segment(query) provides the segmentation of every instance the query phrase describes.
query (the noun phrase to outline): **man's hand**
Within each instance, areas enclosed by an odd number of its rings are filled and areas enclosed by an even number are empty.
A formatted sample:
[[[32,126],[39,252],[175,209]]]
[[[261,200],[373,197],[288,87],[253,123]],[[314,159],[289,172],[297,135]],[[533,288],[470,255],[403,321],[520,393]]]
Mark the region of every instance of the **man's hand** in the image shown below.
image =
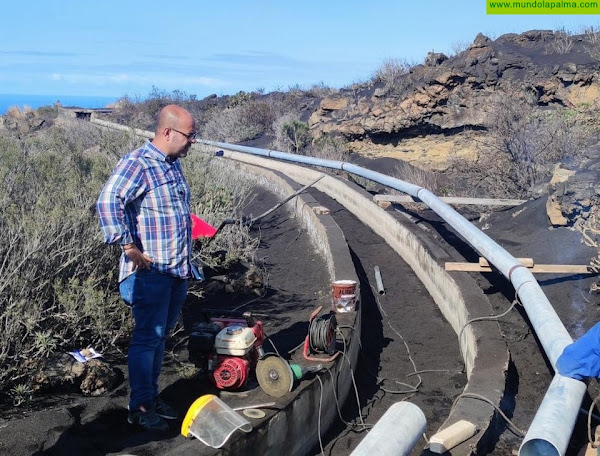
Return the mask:
[[[123,251],[132,262],[133,264],[133,271],[141,269],[149,269],[150,265],[153,261],[150,257],[145,254],[141,252],[135,244],[128,244],[123,247]]]

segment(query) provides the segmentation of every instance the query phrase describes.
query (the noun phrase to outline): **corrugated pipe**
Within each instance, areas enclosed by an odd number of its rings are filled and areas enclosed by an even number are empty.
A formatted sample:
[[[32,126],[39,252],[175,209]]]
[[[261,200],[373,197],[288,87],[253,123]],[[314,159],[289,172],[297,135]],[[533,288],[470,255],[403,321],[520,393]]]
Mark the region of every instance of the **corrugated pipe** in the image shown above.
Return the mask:
[[[204,144],[219,148],[288,161],[346,171],[408,194],[419,199],[426,204],[450,225],[478,252],[499,270],[512,284],[527,314],[548,358],[553,366],[565,347],[572,343],[572,339],[531,272],[515,258],[451,207],[428,190],[413,184],[345,162],[308,157],[289,153],[209,141],[198,141]],[[525,456],[543,456],[564,455],[574,428],[578,412],[587,386],[582,382],[564,377],[556,374],[530,427],[521,446],[519,454]]]

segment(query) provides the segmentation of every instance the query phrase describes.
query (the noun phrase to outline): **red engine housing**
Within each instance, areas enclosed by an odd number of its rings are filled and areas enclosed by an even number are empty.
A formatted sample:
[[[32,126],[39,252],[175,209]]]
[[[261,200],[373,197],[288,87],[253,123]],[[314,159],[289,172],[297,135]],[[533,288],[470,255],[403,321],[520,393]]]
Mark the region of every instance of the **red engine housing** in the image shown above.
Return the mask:
[[[223,329],[233,325],[249,326],[257,339],[244,355],[238,356],[227,354],[217,354],[214,346],[216,333],[212,327],[208,328],[203,326],[190,335],[190,341],[188,345],[191,360],[210,378],[217,388],[224,390],[235,390],[243,388],[248,380],[251,369],[255,367],[258,360],[262,354],[262,348],[265,338],[263,323],[254,319],[249,315],[244,314],[244,318],[234,317],[210,317],[210,322]]]
[[[212,376],[214,382],[217,388],[224,390],[234,390],[240,388],[246,384],[250,371],[250,362],[244,358],[232,356],[219,356],[214,370]]]

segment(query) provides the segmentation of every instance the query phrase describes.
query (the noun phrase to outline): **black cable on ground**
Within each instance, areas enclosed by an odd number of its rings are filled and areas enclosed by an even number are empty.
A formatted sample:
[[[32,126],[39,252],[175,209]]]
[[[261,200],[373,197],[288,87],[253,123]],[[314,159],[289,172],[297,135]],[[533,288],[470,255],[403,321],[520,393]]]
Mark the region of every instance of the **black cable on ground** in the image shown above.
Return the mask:
[[[492,406],[502,417],[506,421],[509,426],[509,428],[519,436],[524,437],[526,433],[516,426],[504,413],[504,412],[489,399],[481,395],[472,393],[462,393],[455,399],[451,408],[451,412],[455,407],[459,400],[463,398],[468,398],[477,399],[485,402]]]
[[[517,296],[516,295],[514,300],[509,308],[504,312],[498,315],[486,316],[478,317],[467,321],[462,327],[458,335],[458,339],[460,342],[462,334],[467,326],[474,322],[479,321],[485,321],[498,320],[502,317],[506,315],[513,309],[516,304],[521,304]]]

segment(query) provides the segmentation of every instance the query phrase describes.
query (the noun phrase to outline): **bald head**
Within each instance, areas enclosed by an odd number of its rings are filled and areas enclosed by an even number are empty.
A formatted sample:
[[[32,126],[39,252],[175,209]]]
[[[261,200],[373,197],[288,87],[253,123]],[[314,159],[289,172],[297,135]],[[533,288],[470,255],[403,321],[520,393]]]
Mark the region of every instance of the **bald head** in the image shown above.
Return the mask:
[[[196,131],[194,118],[187,110],[177,105],[172,104],[164,107],[159,113],[157,125],[152,143],[167,155],[174,159],[186,156],[191,144],[190,140],[188,140],[188,135]]]
[[[172,104],[166,106],[160,111],[158,119],[157,127],[155,133],[157,133],[163,129],[167,127],[172,128],[176,128],[180,127],[182,123],[186,121],[193,120],[192,115],[185,109],[177,105]]]

